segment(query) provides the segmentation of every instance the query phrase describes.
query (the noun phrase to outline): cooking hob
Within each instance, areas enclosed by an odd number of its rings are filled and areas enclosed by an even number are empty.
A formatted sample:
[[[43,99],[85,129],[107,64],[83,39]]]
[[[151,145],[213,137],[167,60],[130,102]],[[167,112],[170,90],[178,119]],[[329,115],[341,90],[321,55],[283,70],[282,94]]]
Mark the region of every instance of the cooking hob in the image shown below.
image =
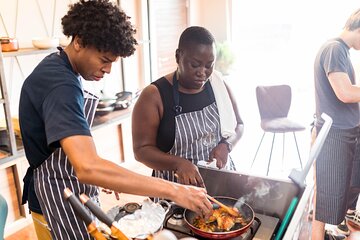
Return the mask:
[[[245,233],[235,238],[231,238],[234,240],[245,240],[251,239],[266,240],[271,240],[279,223],[279,219],[277,218],[255,213],[255,217],[253,222],[249,229]],[[173,205],[171,210],[168,213],[165,218],[163,226],[164,228],[170,230],[178,239],[186,237],[193,237],[199,239],[205,239],[201,237],[193,234],[191,230],[188,227],[183,216],[185,210],[179,206]]]
[[[258,240],[271,240],[273,237],[277,229],[279,223],[279,219],[277,218],[261,214],[255,212],[255,217],[253,222],[249,229],[245,233],[235,238],[231,238],[234,240],[247,240],[251,239]],[[183,216],[185,209],[175,204],[172,204],[170,209],[166,215],[165,220],[164,218],[163,228],[171,231],[178,239],[186,237],[191,237],[196,238],[201,240],[205,238],[203,238],[194,234],[187,225]],[[116,206],[108,211],[108,216],[118,221],[122,217],[134,211],[129,211],[129,205],[131,209],[136,206],[139,207],[140,205],[136,203],[129,203],[123,206]]]

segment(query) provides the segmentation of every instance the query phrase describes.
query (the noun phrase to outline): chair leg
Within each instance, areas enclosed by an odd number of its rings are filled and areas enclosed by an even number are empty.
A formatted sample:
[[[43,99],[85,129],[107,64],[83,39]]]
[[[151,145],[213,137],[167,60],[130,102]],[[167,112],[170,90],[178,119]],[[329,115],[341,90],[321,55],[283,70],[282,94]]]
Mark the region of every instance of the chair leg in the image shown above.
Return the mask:
[[[296,145],[297,150],[299,158],[301,169],[303,169],[303,167],[301,159],[299,150],[296,137],[295,132],[293,132],[294,138]]]
[[[259,144],[256,152],[252,162],[251,167],[252,168],[254,163],[259,150],[261,145],[266,132],[264,132],[262,136],[261,140]]]
[[[284,166],[284,156],[285,142],[285,133],[283,133],[283,141],[282,156],[282,169]]]
[[[273,148],[275,136],[275,133],[273,133],[273,137],[271,149],[268,163],[267,171],[266,175],[268,176],[270,165],[270,163],[272,155]]]

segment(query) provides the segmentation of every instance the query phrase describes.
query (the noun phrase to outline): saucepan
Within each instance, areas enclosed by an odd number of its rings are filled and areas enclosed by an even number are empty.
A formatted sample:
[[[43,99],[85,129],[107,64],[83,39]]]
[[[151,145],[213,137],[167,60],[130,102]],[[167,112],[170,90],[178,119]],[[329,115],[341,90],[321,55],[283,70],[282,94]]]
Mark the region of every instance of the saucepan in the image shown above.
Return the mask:
[[[221,232],[207,232],[195,227],[193,223],[194,223],[195,218],[199,216],[194,212],[190,210],[186,209],[184,213],[184,217],[186,222],[188,226],[195,234],[208,239],[226,239],[233,238],[239,236],[248,230],[254,220],[254,212],[252,208],[248,204],[241,202],[234,198],[221,196],[216,196],[218,197],[213,197],[222,203],[228,206],[232,207],[232,206],[236,207],[239,213],[242,217],[244,219],[243,223],[236,223],[229,231]],[[215,203],[214,208],[219,208]]]

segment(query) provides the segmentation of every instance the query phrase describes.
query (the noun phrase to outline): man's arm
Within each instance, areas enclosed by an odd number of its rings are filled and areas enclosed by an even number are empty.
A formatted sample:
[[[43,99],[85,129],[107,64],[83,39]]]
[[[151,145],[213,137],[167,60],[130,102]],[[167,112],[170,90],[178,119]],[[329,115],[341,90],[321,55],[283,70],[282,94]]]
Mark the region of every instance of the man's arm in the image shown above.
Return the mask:
[[[60,143],[75,170],[77,176],[80,182],[94,185],[120,192],[146,196],[160,197],[170,199],[186,208],[196,211],[199,214],[211,212],[212,207],[211,203],[207,200],[204,189],[197,188],[192,186],[187,186],[174,183],[160,179],[141,175],[126,169],[110,161],[103,159],[97,155],[96,149],[92,137],[88,136],[73,136],[62,139]]]
[[[330,72],[328,76],[329,81],[336,95],[339,100],[345,103],[353,103],[360,102],[360,87],[356,85],[352,85],[352,84],[349,78],[348,74],[347,74],[343,72]]]

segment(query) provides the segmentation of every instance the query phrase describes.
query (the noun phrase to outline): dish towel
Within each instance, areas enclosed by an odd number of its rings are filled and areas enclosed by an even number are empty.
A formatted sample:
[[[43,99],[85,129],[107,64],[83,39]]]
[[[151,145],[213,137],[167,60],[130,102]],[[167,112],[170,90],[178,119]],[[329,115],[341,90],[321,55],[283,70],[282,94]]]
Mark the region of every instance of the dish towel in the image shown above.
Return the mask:
[[[226,139],[236,134],[235,130],[237,123],[235,115],[229,95],[223,80],[222,75],[220,72],[214,70],[209,80],[213,90],[220,117],[221,132],[221,136]]]

